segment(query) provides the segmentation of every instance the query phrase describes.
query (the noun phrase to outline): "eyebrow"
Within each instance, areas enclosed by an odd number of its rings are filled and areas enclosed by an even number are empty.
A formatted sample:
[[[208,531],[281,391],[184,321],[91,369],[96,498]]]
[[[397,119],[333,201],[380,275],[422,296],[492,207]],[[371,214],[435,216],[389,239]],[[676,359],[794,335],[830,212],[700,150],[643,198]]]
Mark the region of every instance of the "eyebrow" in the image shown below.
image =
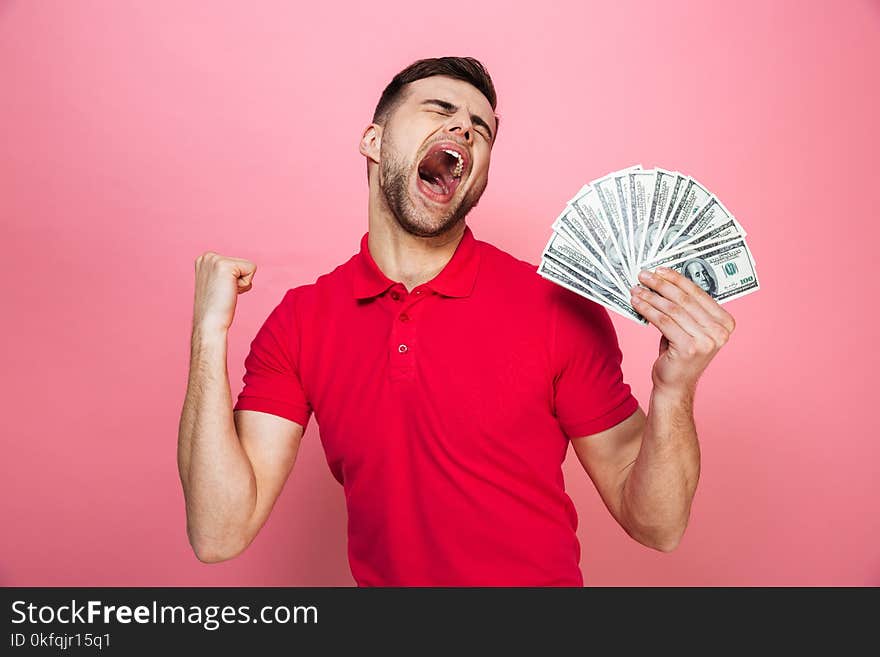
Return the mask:
[[[450,113],[454,113],[458,111],[459,107],[447,101],[439,99],[429,99],[422,101],[421,105],[435,105]],[[493,131],[485,120],[477,114],[470,114],[470,120],[475,124],[485,128],[489,134],[491,140],[493,137]]]

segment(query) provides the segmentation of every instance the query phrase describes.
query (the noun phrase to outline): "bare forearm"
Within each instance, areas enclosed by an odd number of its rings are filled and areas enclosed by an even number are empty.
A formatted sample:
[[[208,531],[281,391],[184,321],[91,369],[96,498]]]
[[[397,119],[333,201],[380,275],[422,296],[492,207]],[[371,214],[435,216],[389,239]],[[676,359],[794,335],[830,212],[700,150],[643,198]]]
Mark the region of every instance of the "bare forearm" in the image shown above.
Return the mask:
[[[189,381],[179,428],[178,457],[179,470],[186,500],[187,530],[192,545],[200,559],[213,561],[228,557],[244,548],[244,534],[256,502],[256,485],[253,469],[236,433],[226,364],[227,350],[227,332],[196,327],[193,331]]]
[[[627,529],[632,536],[643,543],[664,551],[672,550],[677,546],[686,528],[700,473],[700,451],[693,415],[693,392],[664,392],[654,388],[639,454],[626,479],[623,491],[622,511]]]

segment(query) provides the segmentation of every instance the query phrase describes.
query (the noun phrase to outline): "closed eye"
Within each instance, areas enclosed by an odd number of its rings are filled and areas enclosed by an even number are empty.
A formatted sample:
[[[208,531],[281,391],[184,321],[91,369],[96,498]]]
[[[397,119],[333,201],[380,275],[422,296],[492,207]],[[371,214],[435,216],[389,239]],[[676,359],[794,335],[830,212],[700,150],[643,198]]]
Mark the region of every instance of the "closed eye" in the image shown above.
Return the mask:
[[[425,99],[421,104],[428,111],[445,116],[450,116],[459,110],[459,107],[447,101],[440,99]],[[472,113],[470,117],[473,124],[483,130],[480,134],[489,142],[492,138],[492,131],[489,127],[488,123],[478,115]]]
[[[479,129],[475,129],[475,132],[481,136],[487,141],[491,141],[491,138],[486,129],[480,126]],[[446,117],[453,115],[451,113],[436,109],[426,109],[425,111],[429,113],[437,114]]]

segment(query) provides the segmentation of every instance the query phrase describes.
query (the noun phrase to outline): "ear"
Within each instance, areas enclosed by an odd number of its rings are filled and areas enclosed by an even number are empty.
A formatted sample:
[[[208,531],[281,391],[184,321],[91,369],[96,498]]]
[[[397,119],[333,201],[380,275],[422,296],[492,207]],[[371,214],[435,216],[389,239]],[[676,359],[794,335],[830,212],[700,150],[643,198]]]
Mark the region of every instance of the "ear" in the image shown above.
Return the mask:
[[[377,164],[379,163],[381,144],[382,130],[382,126],[374,123],[368,126],[364,131],[359,146],[360,153]]]

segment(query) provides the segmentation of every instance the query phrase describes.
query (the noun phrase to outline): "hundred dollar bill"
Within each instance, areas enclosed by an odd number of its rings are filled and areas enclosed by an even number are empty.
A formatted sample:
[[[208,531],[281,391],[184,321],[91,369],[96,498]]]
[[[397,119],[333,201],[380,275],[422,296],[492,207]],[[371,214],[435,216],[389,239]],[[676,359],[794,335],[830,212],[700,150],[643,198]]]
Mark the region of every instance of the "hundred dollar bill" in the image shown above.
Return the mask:
[[[646,320],[624,301],[617,296],[579,272],[554,261],[549,258],[542,258],[538,271],[541,276],[605,307],[627,318],[642,324],[648,324]]]
[[[595,265],[604,271],[604,277],[612,280],[615,286],[622,290],[627,289],[628,279],[621,279],[616,272],[608,256],[605,252],[601,244],[597,244],[592,236],[593,232],[587,229],[577,213],[571,206],[567,206],[565,210],[557,217],[552,226],[553,230],[560,234],[572,243],[573,247],[582,251],[584,255],[593,260]]]
[[[642,324],[647,324],[647,321],[630,306],[620,300],[617,296],[601,287],[593,285],[584,275],[550,259],[546,258],[541,261],[538,274],[588,299],[597,303],[622,316]]]
[[[721,224],[716,227],[701,234],[686,243],[675,245],[667,249],[660,257],[666,258],[673,257],[684,252],[692,252],[696,250],[713,248],[719,244],[746,237],[746,231],[732,217],[731,220]]]
[[[642,264],[641,270],[652,270],[660,266],[669,266],[669,264],[688,257],[701,257],[703,253],[716,250],[740,239],[736,237],[732,239],[727,239],[723,238],[718,240],[699,244],[692,247],[686,247],[673,253],[666,253],[662,254],[655,259]]]
[[[635,280],[641,260],[641,252],[645,239],[646,234],[651,228],[653,223],[654,230],[659,229],[658,222],[652,212],[657,209],[654,200],[654,196],[658,178],[656,171],[633,171],[628,174],[629,184],[629,205],[633,226],[633,241],[632,245],[633,259],[631,263],[630,280]]]
[[[630,186],[631,182],[630,177],[632,170],[623,175],[614,176],[614,188],[617,194],[618,205],[620,212],[620,217],[624,228],[623,232],[624,240],[626,243],[626,256],[630,273],[636,265],[635,259],[636,259],[634,243],[635,222],[631,205]]]
[[[662,255],[668,249],[669,245],[677,241],[679,235],[683,229],[690,221],[710,200],[713,196],[705,188],[692,178],[688,177],[686,184],[675,209],[661,230],[661,238],[653,257]]]
[[[585,269],[577,263],[568,259],[563,255],[559,255],[548,254],[542,256],[542,260],[551,264],[555,267],[560,268],[565,271],[567,275],[574,276],[585,285],[589,282],[589,287],[597,293],[601,293],[602,299],[614,299],[616,303],[623,305],[629,305],[626,296],[622,294],[615,287],[610,287],[604,283],[602,277],[594,270]]]
[[[583,187],[554,221],[552,236],[542,254],[541,275],[640,323],[647,323],[630,304],[630,289],[638,283],[638,271],[664,265],[680,271],[721,303],[759,289],[757,268],[745,241],[746,231],[718,199],[693,178],[677,172],[658,168],[646,172],[638,165],[602,177]]]
[[[593,260],[590,255],[586,254],[579,250],[577,244],[571,242],[565,238],[564,234],[555,231],[542,253],[542,257],[548,257],[558,262],[566,263],[569,267],[576,269],[589,276],[604,287],[618,294],[622,293],[624,289],[629,290],[617,283],[601,264]]]
[[[562,266],[558,265],[553,261],[547,258],[542,258],[537,271],[540,276],[602,306],[613,310],[619,313],[619,309],[613,306],[613,304],[603,299],[601,295],[593,292],[591,288],[578,283],[574,278],[565,273]]]
[[[637,222],[635,229],[636,261],[637,266],[643,262],[651,251],[653,245],[659,239],[659,231],[663,224],[672,195],[676,178],[675,173],[658,168],[648,173],[652,176],[647,180],[653,187],[648,196],[650,200],[646,202],[645,215],[642,221]]]
[[[662,206],[656,209],[659,226],[648,235],[650,243],[646,245],[641,261],[651,260],[659,250],[662,244],[663,229],[669,222],[677,206],[687,182],[688,178],[679,172],[657,169],[658,175],[667,184],[668,196],[664,201]]]
[[[646,265],[646,269],[654,270],[659,266],[664,266],[679,272],[695,283],[719,303],[723,303],[760,289],[758,278],[753,257],[744,239],[734,239],[703,250],[687,251],[658,259]]]
[[[634,265],[634,256],[631,246],[633,239],[633,228],[627,198],[627,184],[626,175],[633,171],[641,170],[641,165],[636,165],[615,173],[592,181],[590,185],[595,191],[608,225],[612,232],[618,251],[622,257],[624,268],[631,272]]]
[[[725,237],[732,238],[737,236],[745,237],[745,231],[731,214],[716,197],[712,196],[701,210],[694,215],[692,219],[684,224],[676,236],[666,247],[666,252],[670,253],[679,250],[689,244],[702,240],[710,240],[715,241],[723,231]]]
[[[628,264],[618,243],[618,238],[604,214],[597,193],[590,185],[587,185],[567,204],[576,211],[582,225],[604,256],[604,261],[610,273],[621,282],[621,287],[625,290],[625,283],[630,280],[631,273]]]

